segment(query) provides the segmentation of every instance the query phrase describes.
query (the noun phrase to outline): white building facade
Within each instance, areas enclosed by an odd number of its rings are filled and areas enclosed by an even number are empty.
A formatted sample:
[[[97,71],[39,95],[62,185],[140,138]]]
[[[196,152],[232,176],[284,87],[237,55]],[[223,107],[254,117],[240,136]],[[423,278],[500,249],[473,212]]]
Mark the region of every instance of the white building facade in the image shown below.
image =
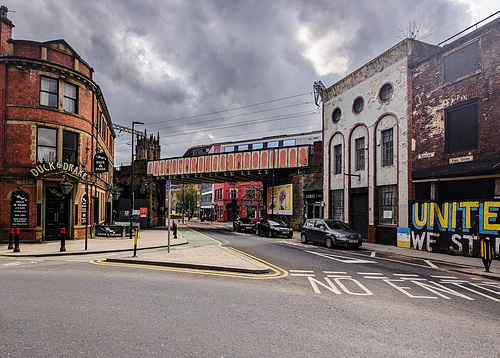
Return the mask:
[[[406,39],[322,92],[323,109],[324,167],[323,195],[325,202],[325,216],[347,222],[369,241],[390,244],[395,244],[397,227],[408,227],[409,172],[408,161],[409,153],[408,122],[411,117],[409,102],[411,98],[411,76],[408,69],[413,59],[433,51],[436,47],[413,40]]]

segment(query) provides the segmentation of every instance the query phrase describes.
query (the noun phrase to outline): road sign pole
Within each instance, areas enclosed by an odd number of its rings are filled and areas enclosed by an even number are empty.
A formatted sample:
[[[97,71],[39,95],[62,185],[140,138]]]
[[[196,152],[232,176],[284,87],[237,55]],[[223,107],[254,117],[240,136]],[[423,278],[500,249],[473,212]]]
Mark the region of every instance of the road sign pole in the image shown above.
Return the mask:
[[[168,192],[168,216],[167,220],[168,230],[168,253],[170,253],[170,238],[171,232],[170,234],[171,220],[171,181],[169,180],[168,179],[166,185],[166,189]]]

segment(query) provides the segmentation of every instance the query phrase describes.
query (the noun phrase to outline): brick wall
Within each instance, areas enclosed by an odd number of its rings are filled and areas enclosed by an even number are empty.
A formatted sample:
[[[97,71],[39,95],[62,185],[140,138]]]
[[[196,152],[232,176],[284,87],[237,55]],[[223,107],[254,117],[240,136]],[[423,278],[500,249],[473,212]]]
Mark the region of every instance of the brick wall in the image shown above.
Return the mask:
[[[412,72],[413,93],[412,114],[413,145],[415,149],[411,151],[412,169],[417,170],[438,166],[447,165],[450,157],[465,155],[469,153],[461,153],[445,154],[445,108],[472,99],[478,99],[479,148],[473,151],[474,160],[483,160],[498,156],[500,152],[500,141],[497,136],[500,131],[500,107],[496,104],[500,102],[500,52],[500,46],[498,40],[500,36],[500,21],[495,22],[478,30],[445,47],[443,51],[415,67]],[[480,72],[476,74],[450,84],[444,84],[444,59],[443,55],[476,38],[480,38]],[[434,153],[433,157],[418,159],[419,154]]]

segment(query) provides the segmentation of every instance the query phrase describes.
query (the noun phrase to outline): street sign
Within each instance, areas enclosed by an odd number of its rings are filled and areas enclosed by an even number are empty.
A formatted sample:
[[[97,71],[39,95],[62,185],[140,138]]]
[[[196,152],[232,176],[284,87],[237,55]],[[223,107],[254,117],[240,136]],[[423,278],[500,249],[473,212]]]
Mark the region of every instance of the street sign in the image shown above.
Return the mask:
[[[168,180],[166,182],[166,190],[170,190],[171,188],[171,182],[172,181]]]

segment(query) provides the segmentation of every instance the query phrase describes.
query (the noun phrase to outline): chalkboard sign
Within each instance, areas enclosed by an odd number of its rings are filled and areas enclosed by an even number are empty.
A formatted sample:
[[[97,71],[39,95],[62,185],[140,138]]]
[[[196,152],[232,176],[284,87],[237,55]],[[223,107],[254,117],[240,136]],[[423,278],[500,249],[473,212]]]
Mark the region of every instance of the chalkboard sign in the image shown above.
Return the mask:
[[[88,207],[88,198],[87,194],[82,195],[81,214],[82,225],[87,225],[88,213],[87,209]]]
[[[22,191],[14,191],[12,195],[11,204],[11,227],[16,228],[29,227],[29,198],[28,194]]]

